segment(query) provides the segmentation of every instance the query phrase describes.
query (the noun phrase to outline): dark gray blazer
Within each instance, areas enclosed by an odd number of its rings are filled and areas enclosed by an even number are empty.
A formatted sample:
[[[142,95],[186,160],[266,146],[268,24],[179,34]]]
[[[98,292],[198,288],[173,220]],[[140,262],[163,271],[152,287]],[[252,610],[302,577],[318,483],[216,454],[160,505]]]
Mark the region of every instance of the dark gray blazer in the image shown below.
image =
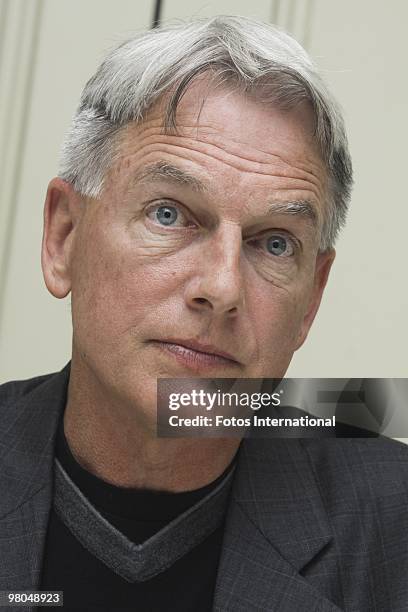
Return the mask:
[[[259,611],[296,612],[326,612],[339,610],[377,612],[408,611],[408,447],[386,439],[333,439],[315,440],[244,439],[241,446],[228,513],[214,601],[214,610],[237,612]],[[40,581],[44,543],[52,499],[54,441],[58,419],[64,407],[69,371],[68,365],[62,372],[25,381],[11,382],[0,387],[0,590],[37,589]],[[30,608],[12,608],[22,612]]]

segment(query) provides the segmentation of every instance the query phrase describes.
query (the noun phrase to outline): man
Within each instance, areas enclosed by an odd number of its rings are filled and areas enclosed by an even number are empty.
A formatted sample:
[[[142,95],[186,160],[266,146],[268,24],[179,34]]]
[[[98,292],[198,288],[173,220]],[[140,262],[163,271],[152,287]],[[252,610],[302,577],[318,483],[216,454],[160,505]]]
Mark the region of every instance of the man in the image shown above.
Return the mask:
[[[45,203],[42,263],[47,290],[60,299],[71,293],[73,328],[72,361],[60,373],[2,386],[0,565],[0,590],[64,591],[64,609],[131,610],[402,610],[408,608],[406,504],[407,448],[387,440],[270,440],[226,438],[159,438],[156,434],[156,386],[158,378],[206,377],[239,378],[283,377],[294,352],[303,344],[318,309],[334,257],[333,244],[345,217],[351,186],[351,167],[341,114],[300,45],[271,26],[236,17],[220,17],[155,30],[131,40],[112,52],[87,84],[63,150],[60,175],[50,182]]]

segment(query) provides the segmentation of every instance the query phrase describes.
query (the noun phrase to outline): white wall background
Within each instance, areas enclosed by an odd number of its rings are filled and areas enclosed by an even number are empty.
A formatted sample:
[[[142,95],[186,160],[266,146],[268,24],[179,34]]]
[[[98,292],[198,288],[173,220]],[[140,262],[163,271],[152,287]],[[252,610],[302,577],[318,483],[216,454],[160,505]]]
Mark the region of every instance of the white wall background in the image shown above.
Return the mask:
[[[385,3],[381,0],[256,0],[222,0],[206,2],[202,0],[163,0],[163,19],[230,13],[254,16],[285,27],[303,42],[316,60],[345,111],[355,170],[355,187],[349,223],[338,244],[338,255],[321,309],[306,345],[295,356],[288,375],[300,377],[408,377],[408,308],[407,267],[408,207],[405,194],[408,91],[406,71],[408,3],[404,0]],[[153,12],[153,1],[109,0],[0,0],[0,382],[27,377],[59,369],[69,360],[71,335],[69,298],[59,302],[47,293],[41,274],[40,253],[43,202],[48,180],[55,175],[60,144],[78,101],[82,87],[109,48],[138,29],[149,27]]]

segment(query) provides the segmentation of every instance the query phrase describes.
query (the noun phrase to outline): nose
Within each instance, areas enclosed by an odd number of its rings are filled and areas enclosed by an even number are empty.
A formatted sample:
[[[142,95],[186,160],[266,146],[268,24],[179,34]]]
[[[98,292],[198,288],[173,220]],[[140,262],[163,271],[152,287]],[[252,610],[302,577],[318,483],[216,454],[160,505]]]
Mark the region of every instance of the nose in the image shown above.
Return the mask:
[[[244,304],[244,290],[242,268],[242,238],[240,226],[229,223],[219,227],[212,237],[196,245],[197,252],[191,263],[194,270],[186,288],[185,298],[189,307],[197,311],[210,311],[215,315],[227,315],[232,316],[237,314]]]

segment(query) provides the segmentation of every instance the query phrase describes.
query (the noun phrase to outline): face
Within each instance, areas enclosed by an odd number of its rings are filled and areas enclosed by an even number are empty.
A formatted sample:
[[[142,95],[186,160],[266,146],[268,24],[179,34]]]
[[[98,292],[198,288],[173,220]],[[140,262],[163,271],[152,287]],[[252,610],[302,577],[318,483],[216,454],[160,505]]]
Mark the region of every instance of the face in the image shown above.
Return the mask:
[[[105,189],[99,199],[81,198],[59,179],[50,183],[46,218],[44,271],[48,288],[60,298],[72,291],[73,339],[73,368],[98,381],[105,397],[115,397],[146,421],[155,421],[156,380],[160,377],[282,377],[296,349],[302,344],[315,315],[334,255],[317,251],[325,212],[326,174],[311,134],[312,115],[306,107],[288,113],[265,106],[238,93],[218,89],[208,96],[203,83],[195,83],[184,96],[177,112],[178,133],[163,134],[162,111],[158,106],[141,125],[130,125],[123,130],[119,156],[106,178]]]

